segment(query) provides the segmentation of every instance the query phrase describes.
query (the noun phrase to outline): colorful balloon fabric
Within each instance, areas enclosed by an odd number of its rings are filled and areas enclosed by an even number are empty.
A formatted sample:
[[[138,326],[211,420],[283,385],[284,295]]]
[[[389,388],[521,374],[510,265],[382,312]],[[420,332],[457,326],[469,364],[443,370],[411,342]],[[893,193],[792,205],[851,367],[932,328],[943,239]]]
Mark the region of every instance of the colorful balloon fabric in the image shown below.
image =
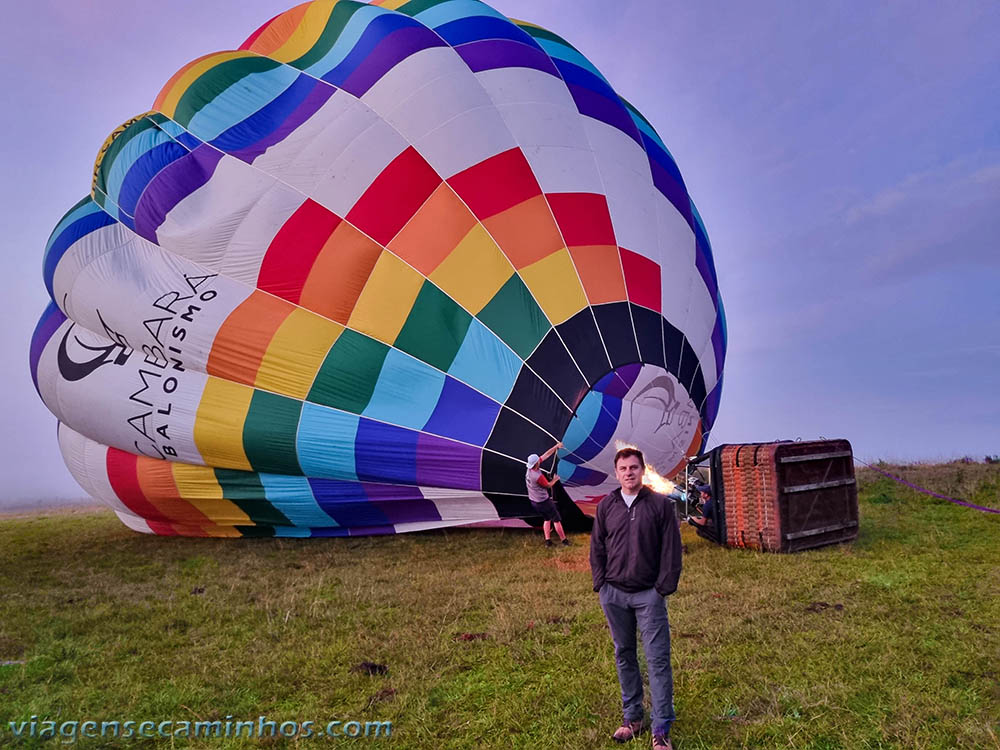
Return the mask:
[[[579,51],[548,30],[506,17],[478,0],[314,0],[265,23],[237,49],[199,57],[171,78],[148,111],[117,128],[99,152],[91,193],[68,212],[50,235],[43,274],[51,299],[31,342],[30,363],[37,390],[59,421],[59,441],[66,463],[80,484],[135,530],[167,536],[325,536],[387,533],[528,517],[524,458],[562,441],[557,468],[572,499],[585,502],[615,486],[610,462],[620,444],[636,444],[663,475],[701,448],[718,410],[727,335],[709,241],[673,159],[652,127]]]

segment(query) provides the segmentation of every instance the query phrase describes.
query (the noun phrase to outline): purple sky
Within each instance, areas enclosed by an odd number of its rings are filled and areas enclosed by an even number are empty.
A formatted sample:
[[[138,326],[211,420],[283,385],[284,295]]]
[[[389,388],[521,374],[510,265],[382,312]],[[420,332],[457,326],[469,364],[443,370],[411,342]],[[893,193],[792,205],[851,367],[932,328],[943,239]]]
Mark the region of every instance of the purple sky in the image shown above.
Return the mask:
[[[495,0],[499,10],[557,31],[593,61],[618,91],[653,123],[677,161],[712,239],[731,341],[721,411],[710,443],[822,437],[848,437],[860,458],[935,459],[1000,453],[1000,44],[1000,4],[990,1],[948,3],[718,3]],[[0,75],[4,226],[9,240],[2,256],[5,309],[0,397],[7,422],[0,462],[7,485],[0,508],[83,495],[59,458],[54,420],[34,394],[27,367],[28,339],[46,300],[40,270],[45,241],[62,214],[89,190],[94,157],[107,134],[126,119],[148,109],[163,83],[182,65],[203,53],[234,48],[261,23],[289,6],[279,0],[140,2],[40,0],[11,7]]]

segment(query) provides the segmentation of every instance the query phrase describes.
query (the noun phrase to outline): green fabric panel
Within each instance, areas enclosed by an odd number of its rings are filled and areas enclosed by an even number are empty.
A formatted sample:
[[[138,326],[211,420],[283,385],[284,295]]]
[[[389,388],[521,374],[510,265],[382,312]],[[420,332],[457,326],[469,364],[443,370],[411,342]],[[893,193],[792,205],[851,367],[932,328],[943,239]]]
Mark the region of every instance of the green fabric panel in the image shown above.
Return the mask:
[[[514,274],[503,286],[477,317],[504,341],[523,359],[527,359],[550,328],[549,322],[518,275]]]
[[[224,62],[210,69],[196,79],[180,98],[173,119],[183,127],[187,128],[192,118],[206,103],[210,102],[228,88],[248,75],[274,69],[280,66],[280,63],[265,57],[241,57]]]
[[[224,498],[238,506],[255,524],[284,525],[295,525],[266,499],[266,492],[256,473],[251,472],[214,468],[216,478],[223,491]]]
[[[296,444],[297,431],[302,404],[298,400],[259,390],[253,395],[243,431],[243,443],[245,452],[254,471],[296,475],[301,475],[302,471],[297,459]]]
[[[326,55],[336,42],[344,28],[355,12],[367,4],[341,0],[334,8],[324,30],[313,46],[302,56],[290,64],[294,67],[303,70],[316,63]]]
[[[307,398],[310,402],[324,405],[361,415],[370,400],[389,347],[382,343],[349,329],[341,334],[329,352],[315,379]]]
[[[451,365],[464,339],[472,319],[470,315],[430,281],[425,281],[406,321],[395,342],[396,347],[441,370],[446,372]]]
[[[243,537],[252,538],[270,538],[275,536],[274,528],[270,526],[233,526]]]
[[[99,192],[96,198],[100,206],[104,206],[106,188],[106,171],[114,162],[120,152],[134,137],[147,130],[155,128],[157,124],[148,118],[144,118],[132,124],[116,137],[101,158],[101,165],[98,171],[96,183]]]
[[[527,25],[518,25],[518,27],[533,37],[539,39],[544,39],[553,41],[575,50],[566,40],[546,29],[536,27]]]
[[[410,16],[414,16],[426,10],[449,0],[411,0],[395,10],[397,12],[402,13]]]

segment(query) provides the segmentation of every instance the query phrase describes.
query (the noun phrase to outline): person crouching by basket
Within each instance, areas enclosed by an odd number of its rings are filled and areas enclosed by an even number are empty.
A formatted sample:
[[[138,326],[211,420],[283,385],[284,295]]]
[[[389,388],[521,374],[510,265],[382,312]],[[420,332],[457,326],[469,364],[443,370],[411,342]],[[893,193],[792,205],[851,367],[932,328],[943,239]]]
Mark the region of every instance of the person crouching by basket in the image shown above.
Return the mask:
[[[568,546],[569,542],[563,529],[561,517],[555,504],[550,495],[549,491],[560,478],[556,473],[550,480],[543,474],[540,468],[541,463],[564,446],[560,441],[542,455],[532,454],[526,460],[527,471],[525,477],[528,496],[534,511],[544,519],[543,526],[543,532],[546,546],[553,546],[551,534],[553,523],[563,546]]]

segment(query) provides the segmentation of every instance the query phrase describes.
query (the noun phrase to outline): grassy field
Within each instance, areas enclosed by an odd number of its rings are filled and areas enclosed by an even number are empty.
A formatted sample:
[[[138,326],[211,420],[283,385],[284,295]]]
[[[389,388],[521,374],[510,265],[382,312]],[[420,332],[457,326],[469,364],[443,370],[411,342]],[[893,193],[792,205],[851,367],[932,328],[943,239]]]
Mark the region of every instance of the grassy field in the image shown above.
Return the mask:
[[[401,748],[609,748],[620,709],[610,641],[590,580],[586,536],[575,536],[571,548],[544,549],[538,531],[464,530],[388,537],[328,540],[194,540],[147,537],[127,531],[110,512],[77,512],[0,520],[0,747],[52,747],[70,740],[18,740],[7,722],[82,721],[173,721],[165,730],[184,734],[184,721],[313,721],[317,735],[329,721],[392,722],[392,739],[304,737],[77,740],[80,747],[256,747],[389,746]],[[861,472],[861,533],[857,543],[784,556],[718,548],[684,529],[685,567],[678,593],[670,599],[677,719],[673,734],[677,748],[1000,748],[1000,517],[954,506]],[[884,467],[925,486],[992,507],[1000,507],[1000,466],[950,464],[931,467]]]

